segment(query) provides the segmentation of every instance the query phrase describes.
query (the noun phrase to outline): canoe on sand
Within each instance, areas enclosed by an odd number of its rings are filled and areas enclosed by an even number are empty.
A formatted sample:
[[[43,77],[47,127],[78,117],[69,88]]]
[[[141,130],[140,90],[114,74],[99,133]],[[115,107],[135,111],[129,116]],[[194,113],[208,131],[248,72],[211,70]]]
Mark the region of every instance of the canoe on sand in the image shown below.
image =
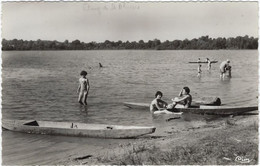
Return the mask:
[[[36,120],[16,120],[2,119],[2,127],[8,130],[21,132],[33,134],[38,134],[57,135],[72,136],[87,137],[110,138],[133,138],[147,134],[155,132],[156,127],[150,126],[152,127],[140,126],[132,126],[114,125],[96,124],[92,124],[65,122],[38,121]]]
[[[205,114],[220,115],[230,115],[239,114],[252,111],[258,110],[258,106],[240,107],[242,106],[215,106],[202,105],[198,106],[189,108],[175,108],[175,110],[173,111],[180,112],[184,112],[201,114]],[[139,103],[129,102],[125,102],[124,105],[130,108],[141,109],[149,110],[149,104],[145,103]]]

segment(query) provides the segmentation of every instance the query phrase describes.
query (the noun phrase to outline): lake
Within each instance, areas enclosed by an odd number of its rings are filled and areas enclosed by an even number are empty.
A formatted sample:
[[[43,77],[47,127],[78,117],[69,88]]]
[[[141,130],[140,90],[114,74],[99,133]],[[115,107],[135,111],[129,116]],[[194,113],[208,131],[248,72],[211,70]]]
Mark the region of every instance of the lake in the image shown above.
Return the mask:
[[[221,98],[223,104],[237,106],[257,105],[258,87],[258,50],[171,50],[163,51],[147,50],[126,50],[108,51],[2,51],[2,117],[10,119],[32,119],[54,121],[69,121],[89,123],[132,125],[153,125],[157,127],[156,133],[167,124],[164,120],[165,116],[157,117],[152,116],[149,111],[129,109],[123,106],[123,102],[142,102],[149,103],[153,100],[155,92],[159,90],[163,92],[163,99],[168,102],[173,98],[177,96],[182,87],[189,86],[193,100],[202,96],[216,96]],[[58,159],[73,154],[83,144],[96,151],[106,146],[101,139],[90,139],[36,135],[32,135],[3,131],[3,147],[2,156],[3,164],[58,164]],[[77,89],[80,70],[87,70],[90,83],[90,89],[87,107],[81,106],[77,101]],[[231,61],[232,71],[232,78],[221,80],[219,76],[219,66],[221,62],[228,59]],[[193,115],[188,122],[183,118],[176,120],[176,126],[181,128],[196,125],[200,123],[206,123],[203,116]],[[197,61],[198,57],[202,60],[208,59],[219,61],[212,65],[211,71],[207,71],[207,64],[202,64],[202,71],[201,78],[196,77],[198,64],[189,64],[188,61]],[[121,141],[111,139],[109,143],[117,143]],[[99,69],[99,62],[105,67]]]

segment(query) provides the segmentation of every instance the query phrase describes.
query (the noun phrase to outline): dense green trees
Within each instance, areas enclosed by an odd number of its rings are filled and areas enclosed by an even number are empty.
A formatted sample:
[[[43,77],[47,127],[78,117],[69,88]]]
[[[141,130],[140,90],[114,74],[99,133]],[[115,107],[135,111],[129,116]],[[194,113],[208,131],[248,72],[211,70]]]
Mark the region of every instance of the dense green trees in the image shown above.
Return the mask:
[[[187,40],[189,39],[181,40],[175,40],[171,41],[167,40],[162,43],[159,39],[149,40],[147,43],[142,40],[137,41],[139,42],[134,41],[130,42],[130,41],[123,42],[120,40],[116,42],[107,40],[103,42],[99,43],[94,42],[86,43],[82,42],[79,40],[75,40],[70,43],[67,39],[63,42],[42,40],[39,39],[36,41],[29,40],[31,41],[24,40],[26,41],[16,39],[10,40],[2,39],[2,50],[100,50],[135,49],[143,49],[166,50],[177,50],[188,49],[201,50],[205,49],[209,50],[214,49],[258,49],[258,38],[250,37],[246,36],[242,37],[241,35],[235,38],[209,38],[209,36],[203,36],[197,39]]]

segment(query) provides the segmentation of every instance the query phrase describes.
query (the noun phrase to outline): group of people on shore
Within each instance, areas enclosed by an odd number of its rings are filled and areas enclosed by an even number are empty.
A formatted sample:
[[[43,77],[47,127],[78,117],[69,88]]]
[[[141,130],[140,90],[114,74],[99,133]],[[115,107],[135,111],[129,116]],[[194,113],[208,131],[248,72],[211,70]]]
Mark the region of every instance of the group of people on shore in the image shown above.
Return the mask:
[[[172,104],[168,104],[168,103],[162,100],[163,93],[161,91],[157,91],[155,95],[155,99],[151,102],[150,108],[150,112],[152,113],[159,110],[162,111],[174,111],[174,109],[177,105],[181,105],[182,107],[186,108],[190,107],[192,101],[192,97],[190,94],[190,89],[187,87],[182,87],[184,88],[180,91],[179,96],[172,99],[173,103]],[[83,105],[87,105],[87,100],[89,89],[90,88],[89,81],[86,76],[88,74],[85,70],[81,71],[79,81],[79,85],[77,91],[78,95],[79,94],[78,98],[78,102]]]
[[[223,78],[224,79],[226,75],[230,78],[231,78],[231,71],[230,60],[225,60],[227,61],[223,61],[220,65],[220,78]],[[199,57],[197,63],[199,64],[198,67],[197,71],[198,71],[197,77],[201,77],[202,70],[201,69],[201,61]],[[210,58],[206,58],[207,66],[208,66],[207,70],[209,71],[211,68],[211,64],[212,62],[208,59]]]
[[[189,87],[183,87],[180,92],[178,96],[173,99],[172,98],[172,103],[170,104],[162,100],[163,93],[161,91],[157,91],[155,95],[155,99],[151,102],[150,107],[150,112],[153,113],[156,111],[161,111],[161,113],[174,112],[174,109],[176,106],[184,108],[188,108],[191,106],[192,100],[192,96],[190,95],[190,91]]]
[[[185,108],[189,108],[191,105],[192,101],[192,97],[190,94],[190,89],[187,87],[183,87],[180,92],[178,96],[173,99],[172,100],[173,103],[169,104],[166,102],[162,100],[163,93],[161,91],[157,91],[155,95],[155,99],[151,102],[150,107],[150,112],[153,113],[156,111],[160,111],[161,113],[174,112],[174,109],[176,106]],[[231,70],[230,61],[228,60],[224,61],[220,64],[220,78],[224,78],[226,74],[231,78]],[[197,62],[198,62],[199,65],[198,70],[198,76],[199,78],[202,71],[201,70],[200,57]],[[211,62],[208,57],[207,59],[206,57],[206,61],[208,65],[208,70],[212,69],[211,68]]]

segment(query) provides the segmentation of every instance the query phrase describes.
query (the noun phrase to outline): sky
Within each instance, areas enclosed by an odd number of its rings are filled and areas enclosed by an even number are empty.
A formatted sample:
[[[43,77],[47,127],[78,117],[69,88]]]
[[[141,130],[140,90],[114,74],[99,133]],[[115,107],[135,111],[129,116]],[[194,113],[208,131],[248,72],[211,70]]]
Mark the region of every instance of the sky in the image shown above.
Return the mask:
[[[34,40],[56,40],[62,42],[66,40],[72,41],[77,39],[84,42],[104,42],[105,40],[116,41],[136,41],[143,40],[145,41],[157,39],[163,41],[167,40],[171,41],[179,39],[180,40],[197,38],[208,35],[212,38],[223,37],[232,37],[241,36],[258,37],[258,2],[249,2],[2,2],[2,37],[9,40],[13,39]]]

